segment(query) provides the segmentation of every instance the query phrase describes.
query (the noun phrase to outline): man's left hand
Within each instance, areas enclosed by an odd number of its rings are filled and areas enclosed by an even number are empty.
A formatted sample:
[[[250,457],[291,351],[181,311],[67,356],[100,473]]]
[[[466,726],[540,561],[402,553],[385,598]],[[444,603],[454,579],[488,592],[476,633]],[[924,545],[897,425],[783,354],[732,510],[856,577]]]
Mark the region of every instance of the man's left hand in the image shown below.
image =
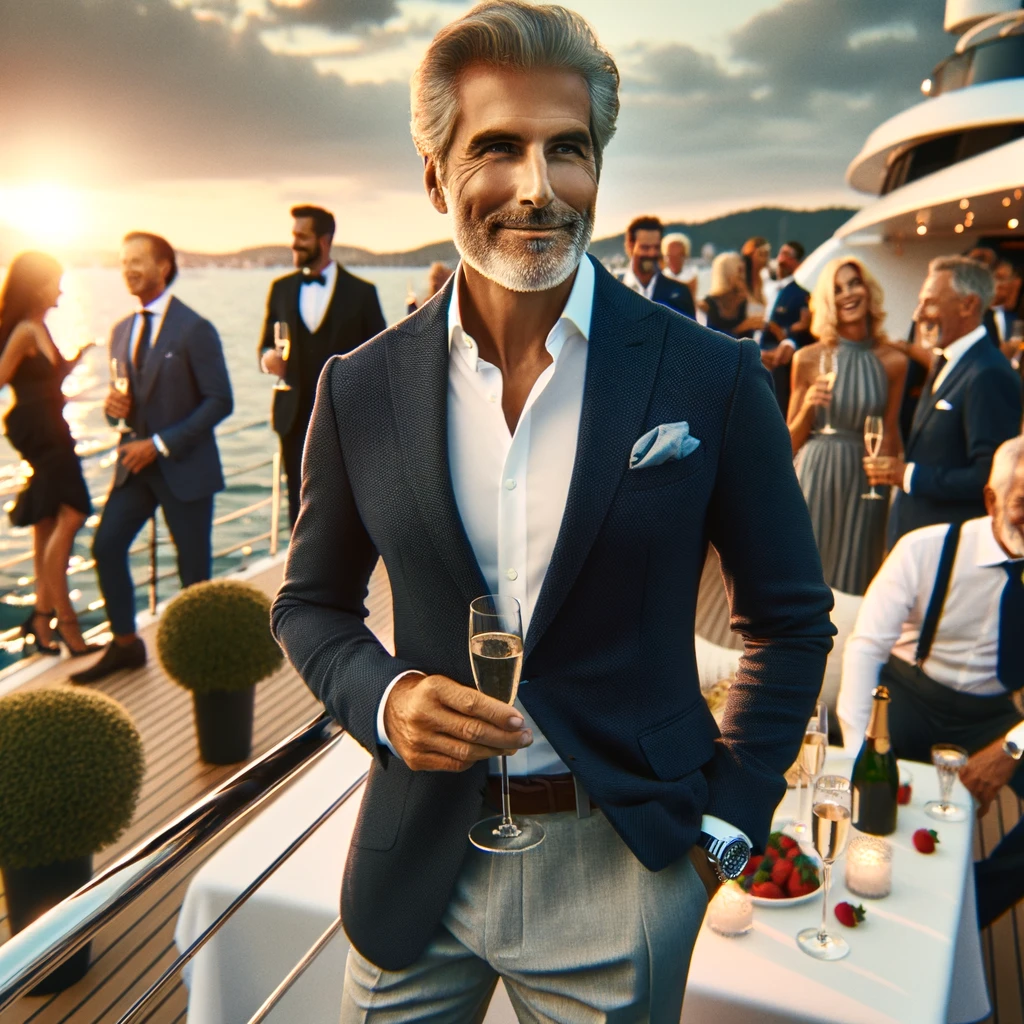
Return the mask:
[[[158,452],[153,441],[147,438],[126,443],[120,447],[120,460],[123,466],[131,473],[137,473],[157,459]]]
[[[970,757],[967,763],[960,771],[960,780],[980,805],[978,811],[979,817],[987,813],[992,801],[1003,786],[1007,785],[1019,766],[1018,762],[1003,751],[1003,739],[999,738]]]
[[[890,485],[902,488],[907,464],[901,456],[880,456],[875,458],[865,457],[862,461],[870,485]]]

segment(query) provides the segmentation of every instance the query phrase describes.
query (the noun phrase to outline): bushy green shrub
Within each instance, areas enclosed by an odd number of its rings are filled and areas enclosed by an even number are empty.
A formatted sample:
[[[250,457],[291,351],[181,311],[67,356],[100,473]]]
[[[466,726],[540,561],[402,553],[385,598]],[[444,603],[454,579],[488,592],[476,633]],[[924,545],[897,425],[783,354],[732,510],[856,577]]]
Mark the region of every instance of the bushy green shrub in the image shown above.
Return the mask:
[[[270,633],[270,599],[254,586],[234,580],[214,580],[193,585],[183,590],[170,602],[160,620],[157,637],[158,655],[166,673],[182,686],[196,692],[245,690],[270,675],[280,667],[284,656]]]
[[[0,865],[6,868],[36,867],[86,856],[117,840],[132,820],[144,772],[143,746],[134,724],[122,705],[101,693],[63,688],[47,688],[23,693],[14,693],[0,699]]]

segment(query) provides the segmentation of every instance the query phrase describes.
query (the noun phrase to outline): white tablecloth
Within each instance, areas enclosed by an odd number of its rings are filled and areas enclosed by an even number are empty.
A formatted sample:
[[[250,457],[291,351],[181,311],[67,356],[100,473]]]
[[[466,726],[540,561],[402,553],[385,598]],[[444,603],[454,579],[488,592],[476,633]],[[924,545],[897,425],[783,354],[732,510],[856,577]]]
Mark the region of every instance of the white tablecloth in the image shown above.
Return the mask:
[[[795,946],[795,932],[818,921],[820,904],[813,902],[791,909],[756,909],[754,932],[737,939],[724,939],[704,927],[695,948],[683,1018],[684,1024],[774,1024],[778,1022],[938,1024],[977,1021],[989,1013],[974,911],[973,874],[970,870],[972,824],[937,824],[923,814],[923,803],[938,791],[933,768],[915,764],[913,805],[900,808],[900,828],[894,837],[894,889],[889,899],[864,902],[869,918],[859,929],[844,932],[853,947],[848,959],[825,965],[806,956]],[[195,958],[190,973],[189,1024],[243,1024],[337,915],[341,875],[360,796],[358,792],[265,884]],[[247,824],[205,864],[191,881],[175,933],[179,948],[187,945],[288,842],[369,766],[369,756],[348,736],[281,797]],[[280,1004],[272,1020],[316,1024],[336,1024],[348,941],[340,933]],[[909,836],[917,827],[936,827],[942,841],[936,854],[926,857],[913,850]],[[515,1018],[500,984],[484,1024],[514,1024]],[[836,870],[835,899],[846,899],[841,864]],[[831,762],[836,770],[848,770],[848,762]],[[968,794],[959,788],[956,797],[966,804]]]

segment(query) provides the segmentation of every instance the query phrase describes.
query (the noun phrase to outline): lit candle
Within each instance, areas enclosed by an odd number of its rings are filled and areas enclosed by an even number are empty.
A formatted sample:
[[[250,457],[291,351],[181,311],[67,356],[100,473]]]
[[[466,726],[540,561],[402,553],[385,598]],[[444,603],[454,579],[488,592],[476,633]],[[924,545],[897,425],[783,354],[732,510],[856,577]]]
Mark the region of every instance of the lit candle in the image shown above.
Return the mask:
[[[892,848],[887,841],[871,836],[861,835],[856,837],[850,842],[846,855],[846,887],[857,896],[875,899],[890,895],[892,884]]]
[[[717,933],[724,936],[736,936],[744,934],[751,929],[753,918],[753,903],[750,896],[734,881],[729,881],[722,884],[709,905],[707,913],[708,924]]]

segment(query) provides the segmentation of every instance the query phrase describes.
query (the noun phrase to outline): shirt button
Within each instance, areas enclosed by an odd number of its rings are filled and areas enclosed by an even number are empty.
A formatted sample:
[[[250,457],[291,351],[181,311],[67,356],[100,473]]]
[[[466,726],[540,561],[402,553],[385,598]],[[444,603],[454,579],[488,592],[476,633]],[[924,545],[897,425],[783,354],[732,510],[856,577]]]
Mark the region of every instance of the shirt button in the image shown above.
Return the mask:
[[[517,484],[516,480],[512,478],[507,478],[504,483],[505,489],[511,491],[516,488]]]
[[[489,394],[488,397],[488,401],[491,403],[495,403],[497,400],[497,396],[494,394]]]
[[[471,348],[472,346],[472,341],[468,338],[466,338],[464,343],[466,348]]]
[[[509,568],[506,572],[507,578],[511,581],[515,581],[518,577],[517,571],[513,568]]]

